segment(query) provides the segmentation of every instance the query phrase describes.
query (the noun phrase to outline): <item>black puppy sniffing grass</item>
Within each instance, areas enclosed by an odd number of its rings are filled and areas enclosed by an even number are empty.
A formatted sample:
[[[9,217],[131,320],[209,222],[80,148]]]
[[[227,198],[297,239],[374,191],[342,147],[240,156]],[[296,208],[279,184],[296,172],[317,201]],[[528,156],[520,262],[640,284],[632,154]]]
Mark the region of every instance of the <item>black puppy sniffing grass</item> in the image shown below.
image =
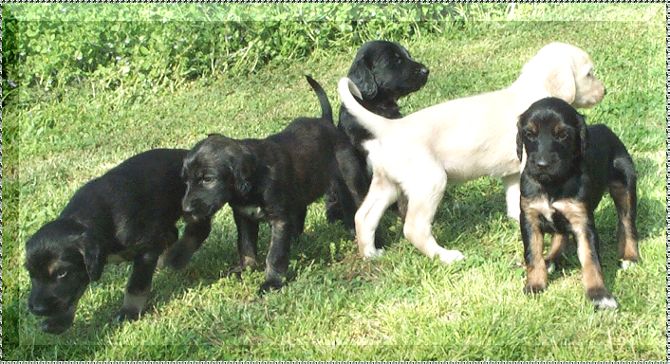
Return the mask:
[[[636,224],[636,175],[632,159],[621,140],[605,125],[599,124],[587,127],[584,118],[572,106],[557,98],[545,98],[534,103],[519,117],[517,140],[517,152],[520,160],[526,160],[521,177],[520,223],[527,274],[527,282],[523,292],[534,293],[543,291],[547,285],[547,265],[553,264],[567,243],[570,234],[576,239],[579,260],[582,266],[583,282],[587,296],[598,309],[615,309],[618,305],[611,293],[606,289],[600,264],[599,247],[600,243],[594,222],[594,211],[607,188],[614,201],[619,219],[617,232],[619,256],[623,269],[639,260]],[[553,234],[551,249],[547,257],[543,258],[543,233]]]
[[[271,226],[271,240],[266,262],[266,279],[260,288],[261,293],[271,289],[281,288],[288,267],[290,243],[303,231],[307,206],[323,195],[332,181],[349,191],[354,196],[356,207],[360,205],[365,193],[357,189],[353,181],[355,157],[351,145],[337,130],[333,123],[331,107],[324,89],[308,75],[307,80],[318,97],[323,112],[320,118],[296,118],[283,131],[263,139],[248,139],[238,140],[219,135],[212,135],[196,144],[189,152],[183,163],[182,175],[187,185],[186,193],[183,199],[183,209],[189,221],[208,220],[227,203],[231,206],[238,234],[239,269],[256,266],[259,220],[267,220]],[[200,247],[200,242],[183,240],[175,245],[168,254],[167,263],[177,269],[184,267],[192,255]]]
[[[397,102],[401,98],[419,90],[426,84],[429,73],[428,67],[413,59],[407,49],[395,42],[379,40],[365,42],[357,52],[347,75],[361,92],[362,97],[359,101],[365,108],[379,115],[389,118],[401,118],[400,108]],[[356,158],[356,164],[355,183],[367,193],[371,180],[371,169],[367,162],[367,151],[363,143],[374,138],[342,104],[340,108],[338,129],[344,133],[354,147]],[[341,219],[348,228],[354,229],[353,221],[347,221],[346,216],[353,215],[358,207],[350,196],[344,191],[332,187],[328,194],[326,204],[328,221],[333,222]],[[401,206],[401,211],[406,208]],[[400,201],[401,205],[406,201]]]
[[[175,223],[182,216],[181,199],[187,188],[179,176],[186,150],[166,149],[156,149],[139,154],[125,161],[100,177],[89,181],[75,193],[58,218],[44,225],[27,241],[25,266],[29,272],[32,285],[27,307],[34,314],[46,317],[40,328],[49,333],[60,333],[72,326],[78,302],[89,283],[99,279],[107,262],[125,260],[133,262],[132,272],[127,284],[123,304],[115,318],[120,321],[138,319],[149,297],[153,274],[160,256],[179,237]],[[205,241],[210,231],[210,219],[203,219],[196,222],[187,222],[181,241],[192,243]]]

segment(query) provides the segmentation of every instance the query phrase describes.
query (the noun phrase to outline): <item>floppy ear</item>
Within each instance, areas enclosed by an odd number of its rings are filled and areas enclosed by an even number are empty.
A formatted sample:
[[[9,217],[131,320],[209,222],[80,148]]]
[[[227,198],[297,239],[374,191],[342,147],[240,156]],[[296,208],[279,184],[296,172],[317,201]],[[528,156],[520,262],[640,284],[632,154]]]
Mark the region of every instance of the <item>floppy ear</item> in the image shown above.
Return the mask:
[[[360,91],[364,99],[373,99],[376,95],[378,91],[377,85],[372,72],[366,63],[363,57],[361,57],[354,62],[351,67],[348,74],[348,78],[351,79]]]
[[[517,155],[520,162],[521,160],[522,162],[523,154],[523,148],[522,127],[522,119],[524,115],[521,115],[518,120],[517,125],[516,146]]]
[[[91,282],[99,280],[101,276],[104,265],[104,258],[99,244],[95,243],[91,238],[87,232],[83,232],[83,246],[81,249],[87,273]]]
[[[559,98],[571,104],[575,101],[576,93],[575,77],[571,66],[567,64],[561,64],[550,71],[545,81],[545,87],[551,96]]]
[[[239,193],[243,195],[249,192],[252,187],[251,182],[251,178],[255,170],[256,159],[253,154],[244,149],[242,149],[239,156],[235,160],[235,164],[232,170],[235,180],[234,182],[235,188]]]
[[[576,113],[577,124],[579,133],[580,143],[580,156],[583,157],[585,156],[588,145],[588,133],[586,124],[584,116],[578,113]]]

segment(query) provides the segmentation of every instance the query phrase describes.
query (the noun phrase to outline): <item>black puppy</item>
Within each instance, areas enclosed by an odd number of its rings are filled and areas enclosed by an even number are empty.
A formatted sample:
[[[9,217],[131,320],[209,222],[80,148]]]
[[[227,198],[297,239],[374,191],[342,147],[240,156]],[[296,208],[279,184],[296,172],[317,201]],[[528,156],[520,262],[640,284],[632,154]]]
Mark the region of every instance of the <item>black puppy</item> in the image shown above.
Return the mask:
[[[338,132],[332,121],[332,112],[327,96],[319,84],[308,76],[308,81],[320,100],[322,118],[297,118],[281,132],[263,139],[251,139],[237,140],[220,135],[212,135],[196,144],[184,160],[182,173],[188,187],[183,200],[183,208],[191,220],[208,219],[227,203],[231,205],[238,232],[237,242],[241,269],[256,264],[259,219],[268,220],[271,225],[271,241],[266,262],[266,280],[261,287],[261,292],[274,288],[280,288],[288,266],[290,244],[303,230],[307,206],[325,193],[334,178],[340,183],[351,187],[351,164],[355,162],[352,147]],[[172,251],[177,253],[168,255],[168,264],[176,268],[182,268],[200,245],[184,241],[175,245]],[[352,190],[358,206],[364,196],[360,191]]]
[[[347,75],[356,85],[361,92],[363,99],[358,101],[367,109],[377,114],[390,118],[401,118],[400,108],[397,103],[398,99],[418,90],[425,85],[429,72],[426,66],[412,59],[408,51],[398,43],[386,41],[376,40],[367,42],[361,46],[356,55]],[[374,137],[341,105],[338,128],[345,134],[355,149],[357,161],[356,184],[367,193],[370,183],[370,176],[371,170],[367,164],[367,152],[362,143]],[[333,222],[351,214],[357,207],[350,196],[344,191],[331,188],[326,202],[328,221]],[[353,229],[353,221],[350,226],[346,220],[344,222],[347,227]]]
[[[570,233],[576,240],[586,294],[597,308],[617,308],[617,303],[604,284],[599,255],[599,239],[594,223],[593,213],[607,188],[614,201],[619,219],[617,235],[619,256],[624,267],[639,260],[636,224],[636,175],[632,159],[622,142],[609,128],[600,124],[587,127],[583,117],[571,106],[559,98],[546,98],[532,104],[519,118],[517,140],[518,157],[523,161],[523,149],[525,148],[527,160],[521,176],[520,224],[527,270],[527,282],[523,292],[532,293],[543,291],[547,284],[547,264],[553,263],[567,242]],[[553,234],[551,250],[545,260],[542,256],[544,232]]]
[[[133,261],[133,268],[126,289],[123,305],[117,315],[117,320],[132,320],[138,318],[148,300],[153,274],[159,257],[166,248],[177,240],[178,232],[175,224],[181,215],[181,199],[187,189],[179,176],[186,150],[156,149],[139,154],[125,161],[102,176],[87,183],[76,192],[57,219],[45,224],[27,241],[25,266],[29,272],[32,286],[28,303],[29,310],[37,315],[46,317],[41,326],[44,331],[52,333],[61,333],[72,325],[77,304],[89,283],[100,279],[105,263],[119,259]],[[210,220],[187,223],[182,240],[186,242],[201,242],[208,236],[210,229]]]

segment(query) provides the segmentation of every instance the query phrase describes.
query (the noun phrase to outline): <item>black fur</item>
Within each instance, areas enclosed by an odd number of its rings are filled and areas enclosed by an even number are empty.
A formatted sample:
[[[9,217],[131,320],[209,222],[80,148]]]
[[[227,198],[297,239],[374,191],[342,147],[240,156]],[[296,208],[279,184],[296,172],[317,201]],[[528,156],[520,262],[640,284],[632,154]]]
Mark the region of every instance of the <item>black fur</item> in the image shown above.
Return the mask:
[[[212,135],[196,144],[184,160],[183,175],[188,187],[183,202],[183,209],[195,220],[209,218],[227,203],[231,206],[238,231],[238,250],[240,254],[240,268],[256,264],[258,229],[259,220],[264,219],[270,222],[272,230],[271,241],[266,263],[266,279],[261,288],[261,292],[271,288],[280,288],[287,269],[290,244],[303,230],[307,206],[323,195],[334,178],[346,188],[351,188],[350,164],[355,163],[352,147],[338,132],[332,121],[332,112],[325,93],[318,83],[307,76],[308,81],[321,101],[322,118],[297,118],[281,132],[263,139],[251,139],[237,140],[220,135]],[[169,264],[177,268],[182,267],[199,246],[178,245],[174,248],[181,260],[168,259]],[[355,190],[351,191],[359,204],[364,196]]]
[[[363,99],[358,101],[366,108],[377,114],[390,118],[401,118],[400,108],[397,103],[398,99],[418,90],[425,85],[429,72],[426,66],[412,59],[407,50],[399,44],[394,42],[375,40],[363,44],[357,53],[347,75],[356,85],[362,93]],[[367,194],[370,183],[370,176],[367,164],[367,152],[361,144],[365,141],[373,138],[367,130],[361,126],[353,116],[349,114],[345,107],[341,105],[338,128],[345,134],[354,147],[356,154],[356,186],[362,186]],[[346,192],[331,188],[328,194],[327,203],[327,217],[330,222],[342,219],[358,207]],[[344,220],[346,226],[353,229],[353,225]]]
[[[620,139],[607,127],[601,124],[586,126],[584,119],[572,106],[557,98],[545,98],[533,104],[519,118],[517,141],[518,155],[521,160],[525,147],[527,162],[521,176],[521,201],[545,196],[550,203],[569,200],[585,204],[587,214],[585,229],[590,249],[593,253],[590,261],[601,275],[598,235],[594,223],[593,213],[607,188],[614,200],[619,218],[619,259],[635,262],[639,260],[637,245],[636,216],[636,175],[632,159]],[[550,220],[540,215],[540,229],[542,233],[574,234],[576,228],[557,209]],[[523,201],[520,222],[527,265],[542,251],[534,251],[529,242],[534,227],[527,217]],[[614,299],[604,286],[597,289],[587,287],[587,296],[595,302],[605,298]],[[527,292],[540,291],[535,287],[526,287]],[[625,233],[633,238],[626,241]]]
[[[42,325],[43,330],[53,333],[60,333],[70,327],[73,321],[77,303],[89,283],[100,278],[108,257],[115,254],[133,262],[133,270],[126,289],[126,295],[148,294],[159,255],[178,238],[178,232],[175,224],[181,215],[181,199],[185,191],[185,184],[181,181],[180,172],[186,150],[156,149],[139,154],[125,161],[102,176],[87,183],[76,192],[57,219],[45,224],[27,241],[25,266],[29,272],[32,286],[28,306],[34,314],[47,317]],[[209,219],[195,224],[188,224],[184,239],[204,240],[209,234]],[[123,306],[116,319],[136,319],[140,311]]]

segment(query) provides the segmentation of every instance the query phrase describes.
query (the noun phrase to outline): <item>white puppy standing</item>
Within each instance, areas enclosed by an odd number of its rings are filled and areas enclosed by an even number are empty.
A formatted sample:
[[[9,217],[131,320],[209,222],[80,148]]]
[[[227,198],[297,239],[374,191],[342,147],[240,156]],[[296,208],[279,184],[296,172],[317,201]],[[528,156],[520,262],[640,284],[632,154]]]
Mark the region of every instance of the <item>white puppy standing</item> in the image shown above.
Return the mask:
[[[369,192],[355,216],[357,238],[360,254],[367,258],[378,256],[382,251],[374,247],[374,233],[382,214],[397,198],[401,190],[408,197],[408,205],[403,232],[406,238],[428,257],[438,257],[444,264],[465,258],[458,250],[447,250],[438,245],[431,231],[432,220],[443,195],[447,182],[463,182],[485,176],[501,177],[506,187],[507,216],[519,220],[519,177],[521,168],[516,152],[517,117],[537,100],[551,96],[561,98],[575,107],[590,107],[601,101],[605,92],[604,84],[593,75],[593,62],[586,52],[572,45],[555,42],[547,45],[525,64],[519,77],[511,86],[501,90],[449,101],[420,110],[401,119],[388,119],[370,112],[358,103],[351,92],[360,97],[360,92],[348,78],[342,78],[337,87],[343,104],[357,120],[377,138],[365,143],[373,170],[373,176]]]

